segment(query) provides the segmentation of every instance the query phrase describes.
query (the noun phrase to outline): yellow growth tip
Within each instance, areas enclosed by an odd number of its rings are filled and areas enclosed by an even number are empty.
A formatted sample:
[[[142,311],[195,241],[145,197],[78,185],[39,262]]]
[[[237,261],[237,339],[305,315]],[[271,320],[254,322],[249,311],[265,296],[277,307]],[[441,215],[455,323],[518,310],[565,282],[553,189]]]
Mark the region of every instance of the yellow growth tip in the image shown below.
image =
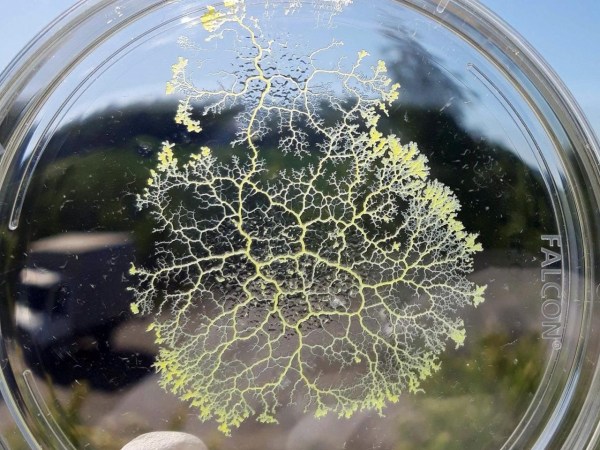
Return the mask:
[[[212,32],[216,31],[219,27],[221,25],[224,14],[216,10],[216,8],[209,6],[206,13],[201,16],[201,21],[202,25],[207,31]]]
[[[466,333],[464,329],[454,329],[450,335],[450,338],[455,342],[456,346],[457,349],[463,345],[466,337]]]
[[[178,57],[178,62],[171,67],[173,76],[175,78],[181,74],[185,69],[188,63],[188,60],[182,57]]]
[[[484,301],[484,297],[483,296],[487,288],[487,284],[483,286],[478,286],[473,294],[473,298],[472,302],[474,306],[478,306],[480,304]]]

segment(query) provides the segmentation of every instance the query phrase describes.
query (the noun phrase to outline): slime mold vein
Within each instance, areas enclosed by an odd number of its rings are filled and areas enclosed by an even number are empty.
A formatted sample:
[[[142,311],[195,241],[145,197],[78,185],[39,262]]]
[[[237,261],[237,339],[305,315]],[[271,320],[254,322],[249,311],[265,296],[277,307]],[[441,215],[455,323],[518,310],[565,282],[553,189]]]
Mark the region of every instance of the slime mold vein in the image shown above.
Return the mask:
[[[335,68],[320,68],[319,58],[342,43],[336,41],[303,57],[288,53],[294,64],[278,65],[279,53],[289,49],[267,38],[242,1],[226,1],[221,9],[210,7],[200,21],[212,39],[242,39],[238,52],[240,67],[223,78],[223,89],[211,90],[196,86],[187,71],[189,61],[181,57],[172,67],[173,75],[165,90],[182,95],[175,119],[190,132],[202,133],[202,125],[192,105],[202,105],[201,117],[238,108],[236,136],[231,145],[246,154],[221,163],[207,146],[182,163],[175,157],[174,144],[165,142],[143,193],[137,196],[137,207],[150,212],[165,240],[156,243],[156,261],[152,267],[130,267],[135,278],[133,312],[156,315],[150,327],[160,348],[156,365],[163,386],[197,409],[201,420],[215,419],[225,435],[251,417],[263,423],[275,423],[278,409],[294,402],[318,417],[333,413],[346,418],[363,409],[381,411],[404,391],[418,392],[421,381],[440,368],[438,359],[450,340],[458,347],[464,343],[465,329],[459,311],[482,302],[485,288],[466,279],[473,269],[473,255],[483,249],[457,218],[460,202],[447,187],[429,177],[428,162],[415,143],[402,144],[395,135],[385,135],[377,126],[401,88],[390,80],[383,60],[367,68],[368,52],[360,51],[351,62],[340,61]],[[269,182],[261,142],[275,132],[279,139],[278,151],[300,157],[318,154],[317,162],[296,170],[282,170]],[[343,88],[343,97],[333,92],[330,86],[332,79]],[[337,117],[335,122],[324,120],[325,107]],[[194,205],[176,199],[183,195]]]

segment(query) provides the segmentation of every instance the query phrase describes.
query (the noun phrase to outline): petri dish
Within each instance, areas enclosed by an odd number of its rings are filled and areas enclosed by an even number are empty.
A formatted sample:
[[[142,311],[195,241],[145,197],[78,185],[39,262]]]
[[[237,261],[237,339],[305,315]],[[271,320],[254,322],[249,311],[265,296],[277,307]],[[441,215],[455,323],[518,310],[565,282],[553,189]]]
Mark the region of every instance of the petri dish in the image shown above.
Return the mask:
[[[182,0],[173,2],[89,1],[76,5],[35,39],[0,77],[0,215],[2,286],[0,305],[2,421],[2,445],[8,448],[119,448],[146,432],[181,431],[197,436],[210,449],[595,448],[599,438],[598,319],[598,145],[582,113],[560,81],[536,53],[499,19],[475,1],[261,1],[227,0],[221,3]]]

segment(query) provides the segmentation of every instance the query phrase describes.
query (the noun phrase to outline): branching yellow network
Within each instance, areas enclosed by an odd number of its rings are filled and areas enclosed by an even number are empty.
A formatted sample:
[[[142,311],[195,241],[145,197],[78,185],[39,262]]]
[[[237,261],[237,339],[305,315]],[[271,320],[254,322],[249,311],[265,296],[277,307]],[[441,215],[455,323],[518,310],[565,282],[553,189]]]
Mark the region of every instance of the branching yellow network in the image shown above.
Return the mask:
[[[458,219],[459,201],[446,186],[430,178],[427,159],[420,153],[416,143],[405,143],[381,130],[378,123],[398,96],[400,87],[389,79],[384,61],[374,62],[365,50],[331,68],[318,66],[322,56],[342,44],[338,42],[302,56],[287,55],[294,64],[276,64],[272,41],[261,31],[258,19],[249,16],[241,0],[208,9],[200,22],[213,39],[237,39],[249,43],[238,56],[244,63],[219,90],[198,87],[187,72],[188,60],[178,59],[166,92],[182,95],[175,120],[191,132],[202,132],[201,116],[237,110],[237,134],[232,146],[247,156],[220,161],[209,146],[180,162],[174,145],[166,141],[144,192],[137,197],[138,206],[154,215],[157,231],[168,238],[156,244],[156,263],[151,267],[131,267],[130,274],[136,279],[134,313],[153,314],[156,319],[149,328],[161,348],[156,365],[162,384],[198,410],[201,420],[215,419],[225,435],[251,417],[261,422],[276,422],[279,408],[294,403],[317,417],[332,413],[344,418],[366,409],[382,412],[387,404],[397,402],[402,391],[418,392],[421,381],[439,369],[439,356],[450,342],[459,347],[466,338],[460,311],[483,301],[484,288],[466,279],[473,268],[473,255],[481,250],[474,234],[468,233]],[[314,162],[300,169],[280,171],[274,180],[266,175],[265,136],[279,136],[278,151]]]

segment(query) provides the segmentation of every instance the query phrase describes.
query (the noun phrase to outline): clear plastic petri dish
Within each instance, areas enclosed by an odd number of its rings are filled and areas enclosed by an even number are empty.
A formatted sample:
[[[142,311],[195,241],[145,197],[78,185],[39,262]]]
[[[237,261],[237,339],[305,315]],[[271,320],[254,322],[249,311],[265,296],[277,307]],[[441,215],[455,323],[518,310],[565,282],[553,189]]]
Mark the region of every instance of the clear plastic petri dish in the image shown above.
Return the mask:
[[[119,448],[147,432],[181,431],[193,435],[211,449],[594,448],[598,443],[600,404],[597,364],[600,350],[597,323],[600,177],[597,144],[582,113],[558,78],[519,36],[475,1],[380,0],[282,1],[122,1],[82,1],[44,31],[0,77],[1,389],[2,444],[7,448]]]

